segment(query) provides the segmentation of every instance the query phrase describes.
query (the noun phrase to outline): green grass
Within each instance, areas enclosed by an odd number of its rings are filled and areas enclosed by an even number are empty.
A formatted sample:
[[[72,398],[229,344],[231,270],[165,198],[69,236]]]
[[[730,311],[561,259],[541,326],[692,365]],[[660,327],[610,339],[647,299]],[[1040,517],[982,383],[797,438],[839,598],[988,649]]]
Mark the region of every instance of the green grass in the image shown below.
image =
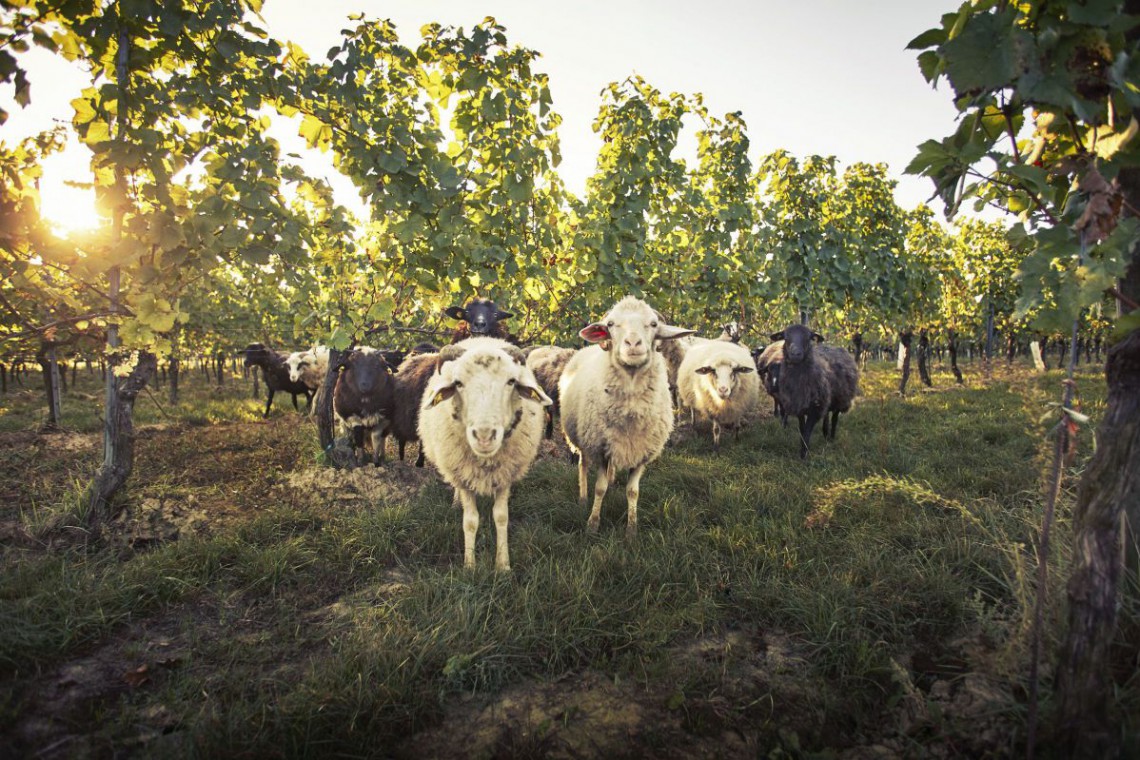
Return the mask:
[[[255,422],[261,408],[238,382],[222,394],[190,384],[185,403],[165,411],[179,423],[143,441],[130,504],[192,505],[211,516],[201,528],[141,547],[121,541],[93,551],[56,538],[42,501],[11,511],[36,539],[0,543],[0,719],[15,727],[45,711],[90,751],[125,742],[142,756],[306,756],[415,754],[408,737],[446,727],[465,703],[484,704],[511,690],[567,678],[568,685],[595,680],[641,706],[633,752],[702,754],[729,729],[792,757],[879,740],[896,741],[902,753],[928,742],[997,755],[1022,740],[1026,646],[1047,439],[1038,418],[1058,392],[1060,375],[995,372],[993,382],[960,388],[936,374],[937,391],[897,398],[894,373],[885,364],[868,372],[857,407],[842,419],[835,443],[816,438],[810,460],[799,461],[796,435],[766,418],[713,455],[708,433],[684,432],[642,479],[639,538],[624,540],[624,487],[610,489],[597,536],[584,534],[586,512],[576,504],[576,468],[563,458],[541,459],[511,497],[511,574],[493,571],[493,529],[485,509],[474,571],[463,570],[460,515],[438,480],[365,498],[289,486],[289,474],[315,466],[314,429],[281,406],[268,423]],[[44,704],[42,679],[87,658],[124,671],[148,665],[147,684],[100,691],[95,712]],[[958,685],[965,672],[993,677],[1000,698],[984,707],[998,738],[981,738],[978,715],[937,701],[937,680]],[[568,708],[530,732],[500,736],[497,745],[459,745],[459,753],[527,755],[568,732],[576,710]],[[1075,464],[1057,525],[1046,652],[1060,635],[1072,492],[1081,462]],[[14,447],[24,481],[45,482],[90,465],[93,449],[56,453],[36,438],[33,457]],[[36,423],[20,393],[4,400],[0,431],[27,431]],[[1103,413],[1104,381],[1090,368],[1079,379],[1086,413]],[[36,751],[34,739],[0,730],[0,748]],[[414,476],[406,463],[390,465],[375,480]],[[1138,683],[1121,688],[1118,704],[1136,706]],[[924,716],[898,728],[904,705]],[[59,504],[76,485],[48,489]],[[161,421],[140,399],[139,420]],[[74,430],[97,429],[73,419]]]

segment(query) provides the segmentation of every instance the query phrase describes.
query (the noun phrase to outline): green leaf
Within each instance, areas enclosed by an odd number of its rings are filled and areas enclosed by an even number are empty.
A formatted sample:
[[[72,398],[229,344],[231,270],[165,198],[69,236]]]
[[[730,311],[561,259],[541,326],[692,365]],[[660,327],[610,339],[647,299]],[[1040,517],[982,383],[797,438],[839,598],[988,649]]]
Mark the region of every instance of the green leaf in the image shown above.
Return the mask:
[[[1012,83],[1027,67],[1033,53],[1033,41],[1031,36],[1016,24],[1017,14],[1013,10],[1004,9],[994,13],[979,13],[969,16],[961,33],[944,44],[941,49],[945,62],[946,74],[957,94],[961,96],[1002,87]]]
[[[939,45],[946,40],[946,31],[942,28],[933,28],[924,32],[913,39],[907,44],[906,49],[922,50]]]

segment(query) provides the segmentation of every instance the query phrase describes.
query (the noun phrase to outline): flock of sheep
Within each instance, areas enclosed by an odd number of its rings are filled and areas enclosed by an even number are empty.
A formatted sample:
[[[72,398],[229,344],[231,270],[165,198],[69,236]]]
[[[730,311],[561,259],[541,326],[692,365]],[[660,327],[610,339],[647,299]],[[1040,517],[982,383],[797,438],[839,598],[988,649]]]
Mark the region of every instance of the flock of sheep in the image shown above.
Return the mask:
[[[587,530],[597,531],[604,497],[617,472],[626,470],[627,536],[636,535],[639,485],[646,466],[660,455],[673,430],[676,406],[689,410],[691,420],[711,423],[714,449],[719,451],[722,430],[738,430],[756,416],[763,385],[786,426],[788,416],[798,418],[802,457],[806,457],[815,425],[822,419],[824,435],[834,439],[840,413],[848,411],[857,391],[858,373],[853,358],[845,349],[817,345],[823,338],[803,325],[793,325],[772,336],[774,344],[751,351],[739,343],[740,327],[731,322],[717,340],[695,337],[694,331],[669,324],[642,300],[629,296],[616,303],[602,319],[583,328],[578,335],[592,345],[578,350],[553,346],[517,347],[502,322],[513,315],[482,298],[445,312],[460,323],[449,346],[421,344],[406,353],[359,346],[345,353],[337,366],[333,402],[336,419],[351,432],[355,461],[362,461],[371,443],[373,465],[383,464],[387,436],[395,436],[402,461],[407,442],[420,441],[419,467],[429,458],[462,507],[466,566],[473,566],[477,525],[476,495],[492,496],[496,539],[496,569],[510,569],[507,529],[509,492],[535,461],[543,435],[551,438],[556,415],[569,446],[578,458],[579,501],[587,504],[589,469],[597,469]],[[252,343],[245,351],[247,365],[261,366],[268,390],[267,417],[276,391],[305,396],[309,403],[328,374],[329,352],[321,347],[286,355]]]

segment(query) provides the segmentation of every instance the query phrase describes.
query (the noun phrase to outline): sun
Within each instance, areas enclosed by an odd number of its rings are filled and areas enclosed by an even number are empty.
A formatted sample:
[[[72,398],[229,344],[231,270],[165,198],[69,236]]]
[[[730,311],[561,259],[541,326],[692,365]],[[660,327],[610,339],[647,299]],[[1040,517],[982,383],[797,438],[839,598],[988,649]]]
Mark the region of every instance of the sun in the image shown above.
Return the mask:
[[[108,222],[96,212],[94,190],[89,184],[84,187],[84,182],[89,182],[89,170],[84,160],[77,160],[67,151],[45,159],[39,187],[41,216],[53,229],[62,234],[96,229]]]

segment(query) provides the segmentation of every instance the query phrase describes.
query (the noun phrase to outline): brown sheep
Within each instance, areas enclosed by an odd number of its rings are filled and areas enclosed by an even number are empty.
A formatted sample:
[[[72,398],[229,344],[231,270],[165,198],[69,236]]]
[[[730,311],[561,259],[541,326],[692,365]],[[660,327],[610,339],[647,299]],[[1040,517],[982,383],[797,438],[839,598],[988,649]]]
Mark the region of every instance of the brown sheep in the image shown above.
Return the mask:
[[[390,434],[394,435],[398,443],[399,458],[403,462],[406,443],[419,441],[417,429],[420,404],[425,389],[438,364],[439,353],[416,354],[412,353],[400,364],[394,377],[394,399],[391,422],[385,435]],[[415,463],[416,467],[424,467],[425,456],[422,447]]]
[[[552,346],[538,346],[524,352],[526,359],[526,365],[534,374],[541,388],[553,402],[547,409],[547,418],[545,436],[549,440],[553,435],[553,424],[554,416],[559,413],[559,393],[558,388],[559,380],[565,367],[576,352],[574,349]]]

